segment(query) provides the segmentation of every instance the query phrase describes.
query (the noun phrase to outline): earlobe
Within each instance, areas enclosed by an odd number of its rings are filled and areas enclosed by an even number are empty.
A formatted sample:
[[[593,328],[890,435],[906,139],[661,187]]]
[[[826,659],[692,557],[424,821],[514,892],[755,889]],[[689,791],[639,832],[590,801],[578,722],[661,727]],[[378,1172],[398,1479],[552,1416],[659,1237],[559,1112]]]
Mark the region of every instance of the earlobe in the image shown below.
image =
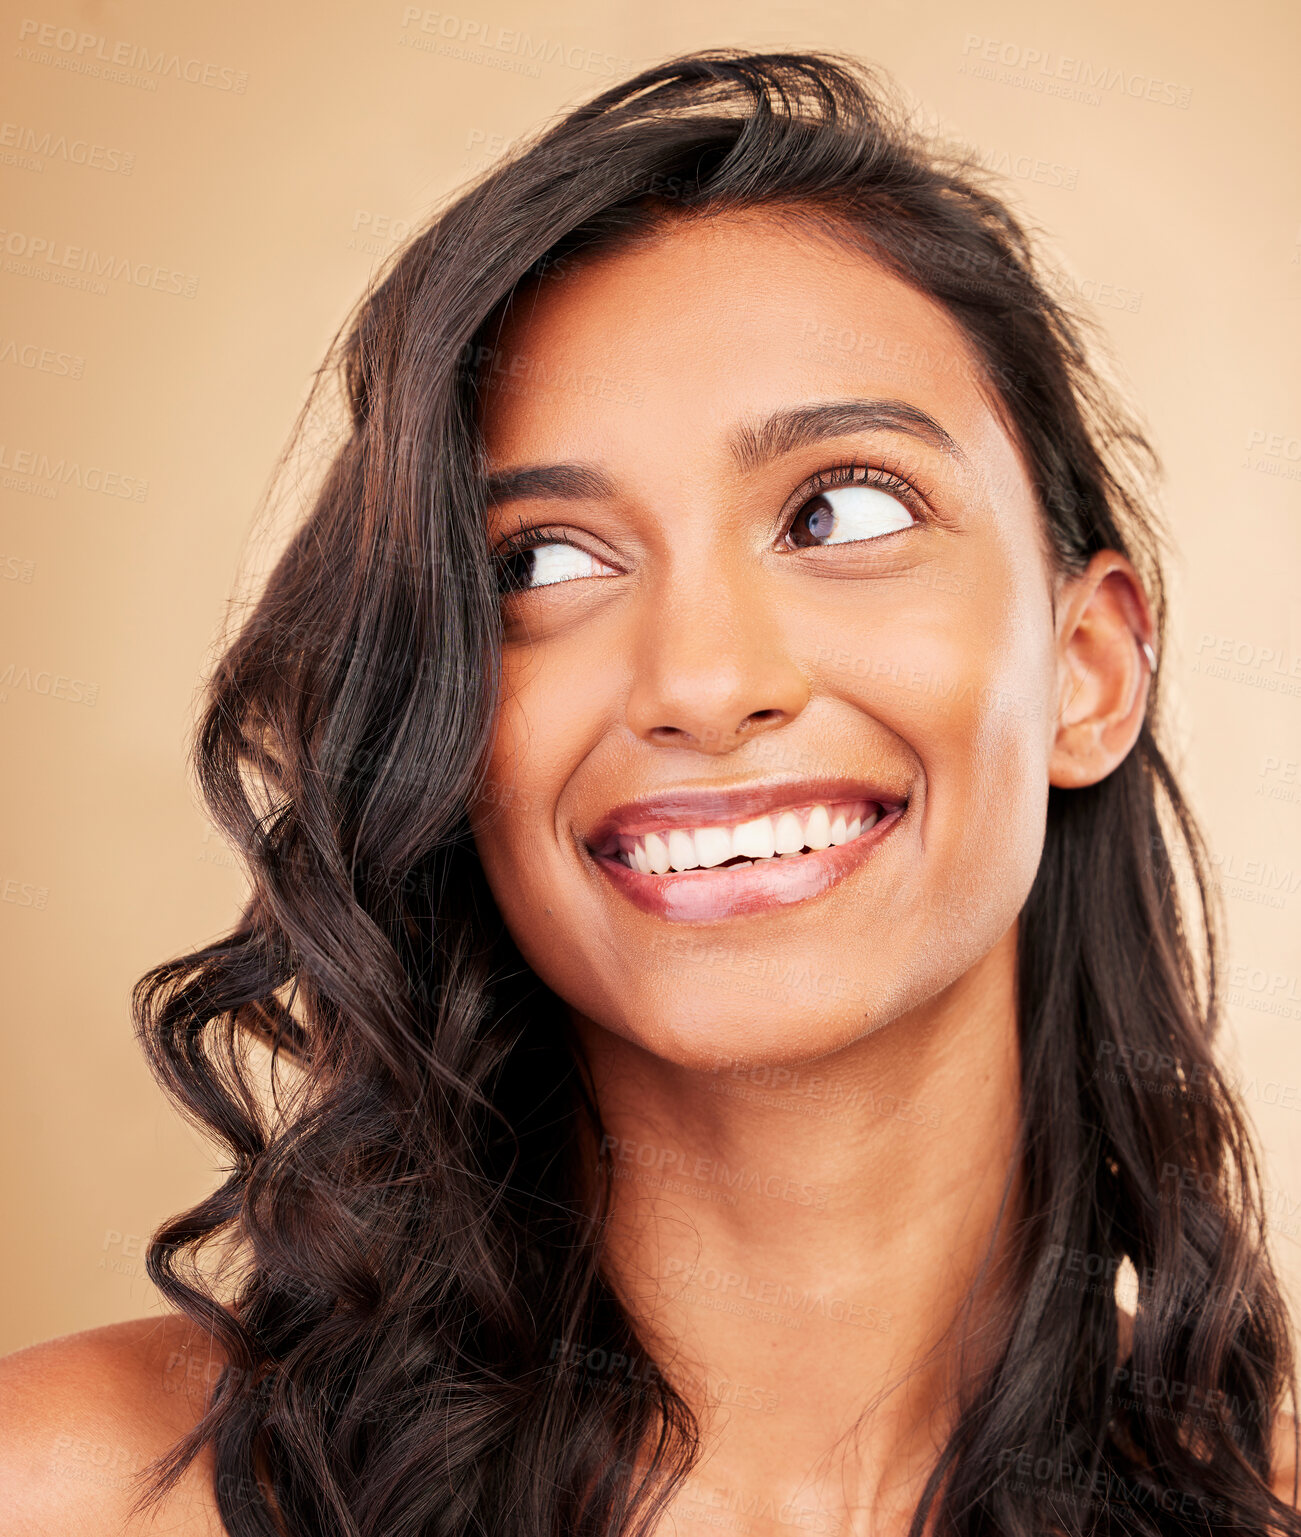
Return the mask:
[[[1131,563],[1116,551],[1096,553],[1085,570],[1062,585],[1059,601],[1057,641],[1058,682],[1056,728],[1049,766],[1049,783],[1062,788],[1077,788],[1100,782],[1125,759],[1138,737],[1146,711],[1155,658],[1151,648],[1152,621],[1145,591]]]

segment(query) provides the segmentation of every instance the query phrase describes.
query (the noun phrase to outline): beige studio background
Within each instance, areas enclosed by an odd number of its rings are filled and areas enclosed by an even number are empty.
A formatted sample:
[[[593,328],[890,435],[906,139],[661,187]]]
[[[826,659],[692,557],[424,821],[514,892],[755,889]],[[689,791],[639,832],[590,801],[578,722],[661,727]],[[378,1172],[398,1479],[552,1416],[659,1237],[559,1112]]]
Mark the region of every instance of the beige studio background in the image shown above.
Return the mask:
[[[130,1034],[128,989],[147,966],[222,933],[235,913],[242,883],[190,791],[184,754],[197,691],[238,575],[249,563],[256,506],[323,348],[397,235],[512,138],[623,75],[672,53],[718,44],[839,47],[885,64],[943,130],[978,145],[1069,263],[1069,281],[1102,321],[1169,468],[1167,502],[1180,551],[1163,682],[1179,760],[1208,832],[1228,920],[1231,1046],[1264,1148],[1276,1251],[1294,1298],[1301,1299],[1301,610],[1297,589],[1301,421],[1294,381],[1301,293],[1301,204],[1296,196],[1298,11],[1291,0],[1245,0],[1231,12],[1202,0],[1045,5],[1039,0],[816,0],[808,8],[776,1],[483,0],[454,14],[386,0],[176,6],[159,0],[21,0],[0,18],[0,292],[0,439],[0,729],[4,735],[0,939],[3,946],[4,1242],[0,1349],[153,1310],[141,1252],[149,1230],[213,1183],[210,1155],[154,1087]],[[122,263],[129,274],[92,279],[74,248]]]

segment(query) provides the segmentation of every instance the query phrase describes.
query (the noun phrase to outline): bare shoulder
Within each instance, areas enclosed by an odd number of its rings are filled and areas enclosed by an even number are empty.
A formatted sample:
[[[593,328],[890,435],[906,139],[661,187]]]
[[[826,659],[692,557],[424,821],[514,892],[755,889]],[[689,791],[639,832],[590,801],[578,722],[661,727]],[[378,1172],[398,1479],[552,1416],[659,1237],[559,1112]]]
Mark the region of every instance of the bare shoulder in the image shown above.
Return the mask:
[[[1296,1417],[1284,1407],[1278,1413],[1274,1429],[1271,1486],[1276,1497],[1291,1507],[1297,1505],[1299,1491],[1296,1487],[1298,1424]]]
[[[222,1364],[216,1346],[181,1315],[168,1315],[101,1327],[34,1345],[0,1360],[0,1483],[6,1491],[0,1516],[0,1537],[134,1537],[166,1531],[202,1537],[225,1537],[210,1487],[211,1461],[198,1458],[168,1497],[147,1516],[132,1516],[132,1506],[144,1485],[138,1477],[150,1462],[168,1450],[202,1415],[207,1391]]]

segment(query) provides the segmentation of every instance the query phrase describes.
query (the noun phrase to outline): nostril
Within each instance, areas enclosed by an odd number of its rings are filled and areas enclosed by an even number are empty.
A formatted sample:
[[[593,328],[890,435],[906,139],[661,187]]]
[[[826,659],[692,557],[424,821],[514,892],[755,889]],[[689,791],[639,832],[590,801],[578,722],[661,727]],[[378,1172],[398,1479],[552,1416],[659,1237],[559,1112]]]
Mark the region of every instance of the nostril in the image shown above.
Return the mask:
[[[742,719],[731,732],[710,724],[695,732],[680,727],[662,725],[651,728],[648,734],[651,741],[668,746],[690,745],[703,749],[725,749],[735,746],[740,739],[751,732],[778,724],[787,718],[787,713],[777,707],[753,712]]]

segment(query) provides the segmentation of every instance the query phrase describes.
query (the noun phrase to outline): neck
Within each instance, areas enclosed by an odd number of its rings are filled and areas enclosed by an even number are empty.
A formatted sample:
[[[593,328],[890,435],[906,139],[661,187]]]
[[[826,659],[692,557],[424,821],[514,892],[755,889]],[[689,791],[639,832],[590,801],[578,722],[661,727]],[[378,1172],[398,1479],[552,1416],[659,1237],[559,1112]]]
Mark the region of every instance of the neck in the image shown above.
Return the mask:
[[[1015,1005],[1015,925],[986,957],[944,993],[831,1057],[796,1066],[691,1070],[667,1062],[581,1018],[575,1021],[587,1055],[614,1177],[603,1267],[646,1348],[703,1422],[709,1458],[682,1496],[718,1508],[752,1509],[756,1499],[844,1520],[850,1507],[912,1509],[952,1421],[954,1383],[1000,1347],[993,1310],[962,1316],[963,1303],[980,1277],[994,1283],[1007,1261],[1017,1193],[1003,1210],[1019,1123],[1019,1061]]]

